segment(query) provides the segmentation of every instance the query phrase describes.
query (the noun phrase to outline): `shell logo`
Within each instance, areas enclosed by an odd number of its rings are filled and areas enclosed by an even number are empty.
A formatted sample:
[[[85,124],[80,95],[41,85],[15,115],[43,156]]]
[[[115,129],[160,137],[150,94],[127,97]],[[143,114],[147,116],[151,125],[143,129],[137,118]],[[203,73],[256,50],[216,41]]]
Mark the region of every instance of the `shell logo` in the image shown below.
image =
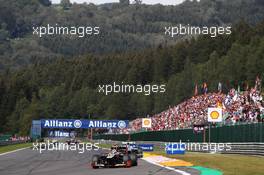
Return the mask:
[[[142,127],[145,128],[151,128],[151,119],[149,118],[143,118],[142,121]]]
[[[222,122],[222,108],[208,108],[208,122]]]
[[[149,125],[150,123],[150,121],[148,120],[144,120],[144,125]]]
[[[219,111],[212,111],[210,114],[211,118],[214,119],[218,119],[220,115],[218,112]]]

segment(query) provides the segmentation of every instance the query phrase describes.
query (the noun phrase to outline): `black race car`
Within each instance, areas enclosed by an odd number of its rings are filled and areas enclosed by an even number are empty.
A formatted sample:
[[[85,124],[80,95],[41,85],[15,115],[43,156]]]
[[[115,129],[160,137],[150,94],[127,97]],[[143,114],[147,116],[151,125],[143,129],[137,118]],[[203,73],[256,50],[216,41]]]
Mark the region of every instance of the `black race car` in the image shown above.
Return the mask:
[[[136,154],[138,158],[143,158],[143,152],[142,148],[138,147],[136,147],[131,150]]]
[[[121,166],[122,167],[126,167],[137,166],[137,156],[136,154],[131,152],[129,153],[127,149],[127,148],[120,146],[118,147],[112,147],[110,152],[108,153],[104,153],[100,155],[93,155],[92,160],[91,166],[95,169],[99,168],[100,167],[117,167]]]
[[[70,139],[65,142],[69,145],[74,144],[77,144],[75,145],[79,144],[79,141],[75,139]]]
[[[132,144],[126,143],[128,144],[124,144],[120,146],[119,145],[119,149],[123,149],[126,150],[126,148],[129,154],[133,153],[133,154],[137,155],[137,158],[142,158],[143,156],[143,152],[142,148],[134,144]],[[133,145],[135,146],[132,146]]]

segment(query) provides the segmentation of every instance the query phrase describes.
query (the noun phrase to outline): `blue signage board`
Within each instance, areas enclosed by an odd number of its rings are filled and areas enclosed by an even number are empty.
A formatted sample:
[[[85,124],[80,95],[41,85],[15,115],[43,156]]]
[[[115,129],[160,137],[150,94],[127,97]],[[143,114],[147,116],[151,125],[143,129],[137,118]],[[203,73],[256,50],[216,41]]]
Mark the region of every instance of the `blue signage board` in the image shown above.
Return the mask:
[[[34,139],[40,138],[41,136],[41,122],[38,120],[34,120],[32,121],[31,132],[31,137]]]
[[[140,147],[143,151],[148,152],[154,151],[154,144],[139,144],[138,147]]]
[[[41,127],[44,128],[56,128],[69,129],[88,128],[103,128],[108,129],[106,128],[119,129],[123,129],[128,127],[129,123],[129,121],[127,120],[88,120],[70,119],[41,119]]]
[[[174,155],[175,154],[185,154],[185,144],[183,143],[168,143],[170,144],[165,144],[165,148],[166,154]]]
[[[136,148],[138,146],[135,144],[130,144],[128,145],[132,148]]]
[[[49,137],[70,137],[70,132],[61,131],[57,130],[59,131],[49,131]]]

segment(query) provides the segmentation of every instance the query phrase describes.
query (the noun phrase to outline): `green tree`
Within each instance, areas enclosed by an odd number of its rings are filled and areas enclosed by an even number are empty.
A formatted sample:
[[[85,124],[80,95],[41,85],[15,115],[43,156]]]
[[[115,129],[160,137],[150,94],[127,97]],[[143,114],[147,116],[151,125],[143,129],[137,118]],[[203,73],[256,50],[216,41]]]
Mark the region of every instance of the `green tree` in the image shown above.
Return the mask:
[[[61,0],[61,2],[60,3],[64,10],[68,10],[71,6],[72,5],[70,1],[71,0]]]

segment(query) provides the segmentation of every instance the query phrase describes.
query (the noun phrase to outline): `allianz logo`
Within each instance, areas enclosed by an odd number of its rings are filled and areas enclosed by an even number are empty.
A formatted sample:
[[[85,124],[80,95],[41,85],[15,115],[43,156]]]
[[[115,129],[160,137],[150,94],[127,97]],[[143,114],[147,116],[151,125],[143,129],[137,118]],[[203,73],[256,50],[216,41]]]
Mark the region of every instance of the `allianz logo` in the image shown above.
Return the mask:
[[[75,120],[74,122],[72,121],[67,121],[51,120],[45,120],[44,127],[57,127],[72,128],[81,128],[82,124],[81,120]]]
[[[123,120],[116,122],[117,121],[112,122],[114,121],[91,121],[93,120],[89,121],[88,127],[91,128],[119,128],[121,129],[126,128],[126,124],[127,126],[126,122],[122,121]]]

